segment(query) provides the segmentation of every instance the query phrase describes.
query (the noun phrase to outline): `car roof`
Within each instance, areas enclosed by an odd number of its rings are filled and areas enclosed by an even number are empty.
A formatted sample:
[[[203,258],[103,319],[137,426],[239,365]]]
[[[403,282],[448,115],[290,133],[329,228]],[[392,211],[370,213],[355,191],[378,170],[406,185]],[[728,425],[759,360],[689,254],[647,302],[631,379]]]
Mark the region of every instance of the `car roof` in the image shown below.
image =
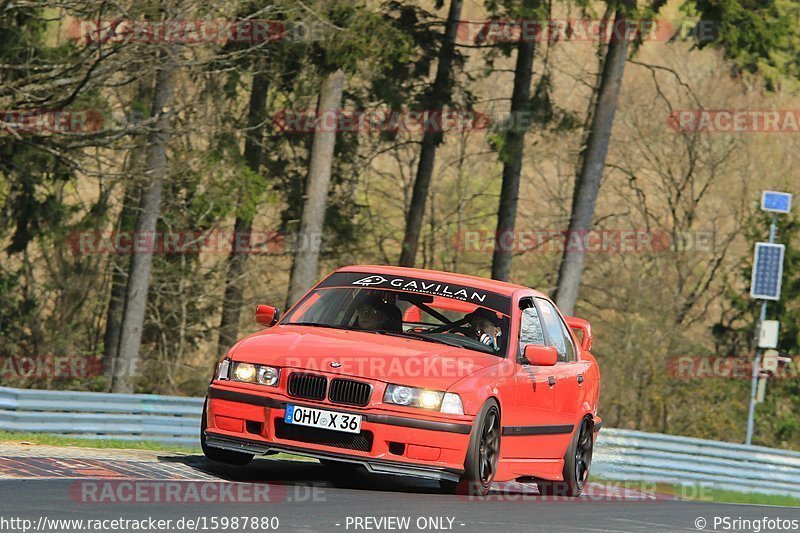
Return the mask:
[[[336,272],[351,272],[416,277],[442,282],[457,283],[463,285],[496,293],[507,296],[511,296],[518,291],[523,291],[547,298],[545,294],[521,285],[469,275],[433,270],[381,265],[352,265],[337,269]]]

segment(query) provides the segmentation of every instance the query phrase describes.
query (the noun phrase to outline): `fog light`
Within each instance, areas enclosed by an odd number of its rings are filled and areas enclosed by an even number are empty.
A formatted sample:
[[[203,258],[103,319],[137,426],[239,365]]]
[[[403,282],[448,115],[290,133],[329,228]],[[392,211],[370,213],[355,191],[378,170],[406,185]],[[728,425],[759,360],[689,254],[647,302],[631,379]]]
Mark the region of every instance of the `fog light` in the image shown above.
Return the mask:
[[[240,363],[235,366],[234,375],[237,380],[244,382],[251,382],[255,379],[256,371],[254,365],[247,363]]]

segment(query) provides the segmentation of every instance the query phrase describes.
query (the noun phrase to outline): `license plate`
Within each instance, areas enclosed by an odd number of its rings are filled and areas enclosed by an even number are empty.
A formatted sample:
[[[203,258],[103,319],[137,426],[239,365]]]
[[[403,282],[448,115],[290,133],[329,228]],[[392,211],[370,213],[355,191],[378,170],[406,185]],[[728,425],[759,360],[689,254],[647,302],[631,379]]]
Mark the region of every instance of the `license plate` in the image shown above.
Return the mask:
[[[285,423],[351,433],[360,433],[362,416],[318,409],[301,406],[290,405],[287,405],[284,419]]]

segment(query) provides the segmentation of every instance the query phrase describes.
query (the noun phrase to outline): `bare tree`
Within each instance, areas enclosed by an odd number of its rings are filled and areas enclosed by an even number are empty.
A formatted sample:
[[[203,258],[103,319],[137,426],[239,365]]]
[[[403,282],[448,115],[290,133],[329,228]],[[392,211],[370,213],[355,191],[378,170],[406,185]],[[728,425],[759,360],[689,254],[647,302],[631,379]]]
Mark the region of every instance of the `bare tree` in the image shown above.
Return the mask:
[[[580,246],[569,246],[571,236],[579,236],[592,228],[594,212],[602,178],[627,57],[629,46],[627,31],[629,17],[636,7],[632,0],[625,0],[616,10],[614,20],[614,29],[623,33],[621,38],[612,33],[612,37],[608,45],[599,83],[598,92],[586,145],[581,156],[581,166],[575,185],[566,246],[563,253],[559,271],[556,299],[557,304],[564,313],[571,314],[574,310],[578,297],[579,288],[584,267],[585,253]]]
[[[431,131],[426,129],[422,141],[418,166],[408,213],[399,265],[413,267],[416,260],[428,193],[433,173],[437,147],[442,143],[442,131]],[[426,111],[440,114],[444,105],[450,97],[453,60],[455,56],[455,45],[462,6],[462,0],[451,0],[450,6],[446,23],[444,39],[440,50],[436,75],[429,97],[425,99]]]
[[[503,236],[513,233],[516,220],[524,145],[525,129],[519,126],[516,118],[528,107],[530,100],[530,90],[535,50],[535,39],[520,38],[517,49],[514,83],[511,102],[511,116],[513,123],[506,132],[503,153],[504,158],[502,187],[498,211],[496,232],[497,242],[493,253],[492,268],[492,278],[507,281],[510,273],[512,256],[512,251],[503,245]]]
[[[321,239],[328,197],[336,136],[335,128],[331,132],[322,119],[323,114],[338,114],[341,110],[344,81],[344,71],[340,69],[328,75],[321,86],[317,109],[319,119],[316,126],[313,140],[300,230],[296,240],[296,248],[293,263],[287,300],[287,307],[293,305],[310,287],[317,278]]]
[[[237,340],[241,310],[243,306],[243,279],[247,256],[234,246],[228,258],[226,274],[226,285],[221,317],[217,352],[221,356]],[[244,151],[244,159],[248,169],[254,173],[259,172],[263,155],[263,127],[266,117],[266,102],[269,84],[267,74],[257,67],[252,81],[248,111],[247,130]],[[249,244],[252,229],[253,209],[238,209],[234,226],[234,243],[239,243],[240,237]],[[247,199],[240,198],[240,203],[249,203]]]
[[[145,182],[142,188],[140,210],[136,224],[136,234],[154,236],[160,212],[162,189],[167,170],[167,151],[170,134],[170,108],[174,87],[173,75],[175,68],[174,57],[167,51],[160,54],[153,94],[152,117],[157,118],[154,129],[148,136],[145,158]],[[116,367],[113,372],[112,391],[126,393],[133,392],[142,334],[153,256],[153,249],[137,251],[132,255],[131,259]]]
[[[111,270],[111,292],[106,314],[106,325],[104,335],[104,371],[108,384],[112,385],[116,359],[118,358],[119,343],[122,327],[122,323],[130,264],[130,258],[125,255],[117,257],[112,254],[110,262]],[[122,232],[130,230],[134,226],[138,199],[138,189],[133,182],[125,183],[123,195],[123,205],[118,220],[117,229]]]

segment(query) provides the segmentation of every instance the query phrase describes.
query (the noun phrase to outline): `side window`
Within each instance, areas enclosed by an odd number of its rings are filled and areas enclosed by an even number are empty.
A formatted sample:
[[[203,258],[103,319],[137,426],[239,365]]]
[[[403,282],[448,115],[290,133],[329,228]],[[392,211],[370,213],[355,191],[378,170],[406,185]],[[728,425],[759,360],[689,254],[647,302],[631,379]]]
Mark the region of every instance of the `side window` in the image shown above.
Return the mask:
[[[541,313],[541,317],[547,336],[549,346],[555,347],[558,353],[558,361],[565,362],[575,360],[575,352],[570,338],[566,333],[565,327],[558,314],[554,306],[548,301],[541,299],[537,299],[537,304]]]
[[[565,323],[559,318],[558,320],[561,325],[562,330],[565,341],[565,345],[567,352],[566,357],[566,361],[576,361],[576,350],[573,343],[571,335]]]
[[[526,345],[531,344],[544,346],[545,342],[543,330],[538,311],[533,305],[522,310],[520,328],[520,354]]]

